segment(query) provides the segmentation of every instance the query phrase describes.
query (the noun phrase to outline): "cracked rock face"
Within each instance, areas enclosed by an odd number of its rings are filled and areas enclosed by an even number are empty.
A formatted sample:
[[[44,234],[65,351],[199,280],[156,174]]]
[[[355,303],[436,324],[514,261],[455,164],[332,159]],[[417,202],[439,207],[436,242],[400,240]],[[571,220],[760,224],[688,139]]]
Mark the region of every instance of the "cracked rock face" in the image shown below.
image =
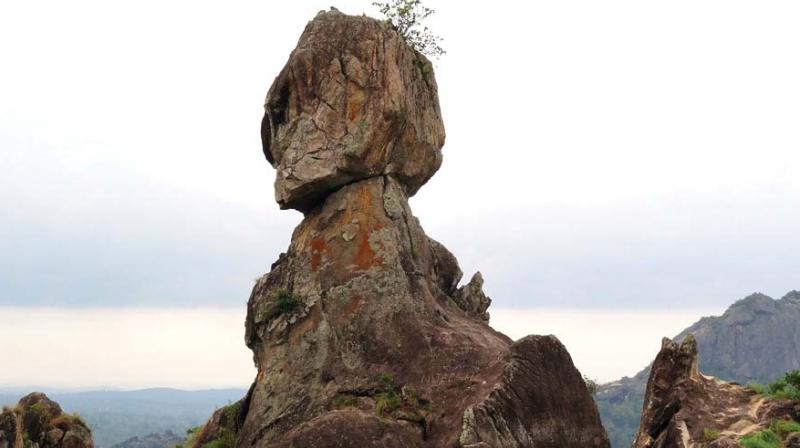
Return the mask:
[[[0,448],[94,448],[90,430],[83,421],[71,415],[65,414],[57,403],[51,400],[44,393],[31,393],[21,399],[16,407],[4,409],[0,416]]]
[[[738,441],[741,436],[767,428],[775,419],[791,419],[795,417],[794,404],[787,400],[769,399],[755,393],[746,387],[704,375],[698,371],[698,348],[694,336],[689,334],[680,345],[664,337],[661,350],[653,363],[646,391],[641,422],[633,447],[638,448],[709,448],[740,447]],[[718,435],[715,440],[708,440],[707,430],[714,430]]]
[[[439,150],[444,138],[432,72],[418,79],[414,60],[420,60],[388,25],[371,19],[323,12],[309,24],[297,49],[269,93],[287,98],[286,121],[268,105],[266,153],[279,171],[275,190],[281,204],[303,210],[306,218],[294,230],[289,248],[256,283],[248,303],[245,343],[252,349],[259,374],[241,406],[241,425],[237,422],[237,447],[381,448],[386,447],[512,447],[605,448],[609,446],[595,406],[567,351],[555,337],[529,337],[515,343],[488,325],[489,298],[482,292],[483,278],[477,273],[468,284],[458,287],[463,274],[454,255],[441,244],[427,236],[409,206],[408,199],[439,167]],[[342,89],[336,80],[341,66],[345,73],[362,73],[368,88],[358,110],[363,121],[358,149],[351,153],[341,151],[350,117],[337,109],[359,90]],[[304,158],[316,143],[328,148],[326,156]],[[328,128],[321,134],[307,127],[313,116]],[[283,177],[282,168],[309,175]]]
[[[321,13],[309,23],[285,67],[275,80],[267,95],[261,133],[264,153],[276,170],[275,195],[281,208],[292,208],[305,212],[317,205],[331,192],[346,184],[370,177],[391,174],[402,186],[407,195],[413,195],[439,168],[445,135],[439,107],[436,84],[430,62],[423,56],[411,49],[389,24],[365,17],[348,16],[335,11]]]

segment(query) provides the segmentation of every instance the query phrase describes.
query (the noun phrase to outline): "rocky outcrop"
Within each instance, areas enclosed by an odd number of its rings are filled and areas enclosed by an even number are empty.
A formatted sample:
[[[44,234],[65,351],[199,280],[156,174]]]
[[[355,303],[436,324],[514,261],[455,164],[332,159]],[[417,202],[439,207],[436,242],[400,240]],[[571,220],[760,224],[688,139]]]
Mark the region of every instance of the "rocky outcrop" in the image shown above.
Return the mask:
[[[662,341],[662,348],[652,366],[647,386],[639,431],[633,444],[633,448],[683,448],[740,447],[739,440],[743,437],[768,428],[777,420],[791,420],[797,417],[795,409],[796,404],[786,400],[766,398],[739,384],[722,381],[702,374],[698,369],[698,355],[696,339],[691,335],[687,335],[682,343],[678,344],[666,338]]]
[[[58,404],[50,399],[43,393],[31,393],[21,399],[15,407],[6,407],[0,415],[0,448],[94,448],[90,429],[82,419],[76,415],[64,413]]]
[[[674,340],[679,343],[689,334],[694,335],[700,355],[699,370],[720,379],[747,384],[754,382],[765,383],[781,377],[785,372],[800,368],[800,292],[791,291],[778,301],[758,292],[736,302],[720,316],[705,317],[677,335]],[[605,425],[614,448],[629,448],[638,427],[638,414],[642,407],[644,391],[650,373],[649,366],[632,377],[601,385],[595,398]]]
[[[482,291],[483,278],[477,273],[468,284],[458,287],[462,274],[455,257],[442,245],[427,236],[409,206],[408,199],[439,168],[444,135],[432,69],[425,58],[411,49],[390,25],[364,17],[350,17],[335,11],[321,13],[308,25],[288,63],[268,93],[263,133],[266,156],[278,171],[275,188],[278,204],[305,212],[305,218],[294,231],[289,248],[256,283],[247,306],[246,343],[252,349],[259,374],[241,408],[244,419],[235,439],[237,447],[561,447],[607,447],[608,443],[592,399],[564,347],[553,337],[529,337],[515,343],[487,325],[489,299]]]

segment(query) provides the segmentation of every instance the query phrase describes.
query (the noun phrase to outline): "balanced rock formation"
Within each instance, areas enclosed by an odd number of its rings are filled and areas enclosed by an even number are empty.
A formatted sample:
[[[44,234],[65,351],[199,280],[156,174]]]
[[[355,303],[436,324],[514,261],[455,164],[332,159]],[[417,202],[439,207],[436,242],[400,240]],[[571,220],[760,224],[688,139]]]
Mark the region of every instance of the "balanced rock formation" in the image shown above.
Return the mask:
[[[278,205],[303,211],[306,217],[294,231],[289,248],[256,283],[248,303],[245,343],[252,349],[259,374],[238,412],[242,421],[236,436],[236,447],[473,447],[605,447],[609,446],[592,398],[565,348],[553,336],[530,336],[516,342],[487,326],[489,298],[482,292],[483,279],[479,274],[459,289],[462,273],[454,256],[441,244],[426,236],[407,201],[440,167],[444,135],[433,72],[428,59],[411,49],[390,24],[365,17],[347,16],[334,10],[318,14],[307,26],[287,64],[268,92],[262,129],[265,157],[278,170],[275,187]]]
[[[653,364],[647,386],[639,431],[633,444],[633,448],[663,448],[740,447],[738,440],[742,437],[770,427],[777,420],[792,420],[798,417],[797,412],[800,408],[788,400],[766,398],[739,384],[719,380],[713,377],[703,375],[698,369],[698,353],[696,339],[688,334],[680,345],[664,337],[661,350]]]
[[[91,431],[82,419],[76,415],[64,413],[58,404],[50,399],[43,393],[31,393],[20,400],[17,406],[5,408],[0,415],[0,448],[93,448],[94,444],[91,437]]]

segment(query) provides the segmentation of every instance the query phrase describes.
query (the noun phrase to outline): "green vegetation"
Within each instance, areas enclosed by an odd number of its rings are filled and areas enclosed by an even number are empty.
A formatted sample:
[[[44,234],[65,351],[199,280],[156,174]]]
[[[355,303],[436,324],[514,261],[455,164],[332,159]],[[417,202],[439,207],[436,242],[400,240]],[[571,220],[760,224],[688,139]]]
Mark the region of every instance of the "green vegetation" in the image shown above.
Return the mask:
[[[262,321],[269,321],[281,315],[289,314],[300,307],[303,302],[302,298],[299,296],[286,289],[280,288],[275,294],[274,300],[272,304],[262,317]]]
[[[783,446],[780,438],[770,429],[766,429],[743,436],[738,443],[744,448],[782,448]]]
[[[764,385],[760,384],[750,384],[749,388],[757,393],[770,397],[796,400],[800,400],[800,370],[793,370],[785,374],[784,377]]]
[[[706,442],[710,442],[715,440],[720,437],[720,432],[718,429],[710,428],[704,428],[703,431],[703,440]]]
[[[390,416],[397,411],[402,403],[402,397],[398,394],[394,379],[394,375],[390,373],[380,373],[375,377],[379,384],[377,392],[374,396],[375,402],[375,411],[378,416]]]
[[[380,388],[385,390],[388,389],[394,389],[395,387],[394,383],[395,379],[393,374],[389,373],[379,373],[376,377]]]
[[[376,387],[368,392],[360,395],[374,400],[374,410],[376,415],[386,418],[394,418],[419,423],[424,423],[425,419],[422,413],[431,409],[431,402],[423,398],[417,393],[407,387],[400,388],[396,385],[394,375],[390,373],[379,373],[374,377],[377,383]],[[330,409],[339,409],[358,406],[359,396],[352,393],[343,392],[336,395],[329,404]]]
[[[79,414],[75,413],[70,414],[68,413],[63,413],[50,421],[50,425],[58,428],[65,431],[70,427],[76,425],[81,426],[86,429],[90,429],[88,425],[82,418]]]
[[[596,381],[590,378],[586,375],[583,375],[583,379],[586,385],[588,391],[592,396],[596,395],[598,389],[598,385]]]
[[[379,392],[375,397],[375,411],[378,416],[389,416],[399,409],[402,403],[402,398],[393,390],[389,390],[387,391]]]
[[[406,41],[411,48],[427,56],[437,58],[447,53],[440,45],[441,37],[433,34],[428,27],[421,23],[436,11],[422,5],[421,0],[390,0],[386,2],[373,2],[373,6],[378,7],[379,11],[395,28]]]
[[[346,393],[338,393],[331,402],[330,407],[333,409],[340,409],[357,406],[358,402],[358,397],[354,395]]]
[[[43,403],[35,403],[26,410],[24,418],[29,430],[35,435],[46,431],[52,418],[52,416]]]
[[[236,418],[239,411],[240,403],[238,402],[221,409],[222,414],[220,418],[219,437],[204,444],[202,448],[232,448],[235,446],[238,430],[236,422]]]
[[[787,420],[774,420],[770,426],[770,430],[777,434],[781,439],[786,438],[790,434],[794,432],[800,432],[800,423],[798,422]]]
[[[425,420],[423,413],[431,410],[431,402],[423,398],[416,392],[407,387],[400,388],[396,385],[394,375],[390,373],[380,373],[374,377],[378,385],[367,392],[363,392],[358,395],[347,392],[341,392],[332,399],[329,405],[329,409],[341,409],[359,406],[359,395],[374,400],[374,411],[377,416],[405,420],[416,423],[424,424]]]
[[[201,434],[203,426],[199,426],[191,428],[186,430],[186,436],[185,440],[181,443],[177,444],[174,448],[186,448],[194,446],[196,442],[197,437]]]
[[[202,448],[234,448],[238,434],[237,417],[241,403],[239,402],[226,406],[215,412],[214,417],[204,425],[197,427],[191,428],[186,431],[187,437],[182,443],[175,445],[175,448],[191,448],[198,445],[198,439],[204,432],[206,428],[217,415],[219,412],[219,422],[216,434],[217,437],[202,444]]]

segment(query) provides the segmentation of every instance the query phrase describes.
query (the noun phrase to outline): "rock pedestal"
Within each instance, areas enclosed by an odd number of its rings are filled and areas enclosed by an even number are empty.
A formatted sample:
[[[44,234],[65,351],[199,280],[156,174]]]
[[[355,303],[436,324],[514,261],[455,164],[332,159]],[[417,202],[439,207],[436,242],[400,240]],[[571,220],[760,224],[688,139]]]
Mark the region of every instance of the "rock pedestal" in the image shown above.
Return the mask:
[[[275,189],[279,206],[303,211],[306,217],[294,231],[289,248],[256,283],[247,306],[246,343],[252,349],[259,375],[241,406],[237,447],[254,447],[608,447],[593,400],[564,347],[553,336],[531,336],[515,342],[488,326],[489,298],[483,293],[480,273],[459,289],[462,273],[454,256],[444,246],[428,237],[412,213],[407,200],[439,169],[444,133],[431,63],[407,45],[390,24],[365,17],[350,17],[335,11],[321,13],[308,24],[287,64],[269,90],[262,130],[265,156],[277,170]]]

